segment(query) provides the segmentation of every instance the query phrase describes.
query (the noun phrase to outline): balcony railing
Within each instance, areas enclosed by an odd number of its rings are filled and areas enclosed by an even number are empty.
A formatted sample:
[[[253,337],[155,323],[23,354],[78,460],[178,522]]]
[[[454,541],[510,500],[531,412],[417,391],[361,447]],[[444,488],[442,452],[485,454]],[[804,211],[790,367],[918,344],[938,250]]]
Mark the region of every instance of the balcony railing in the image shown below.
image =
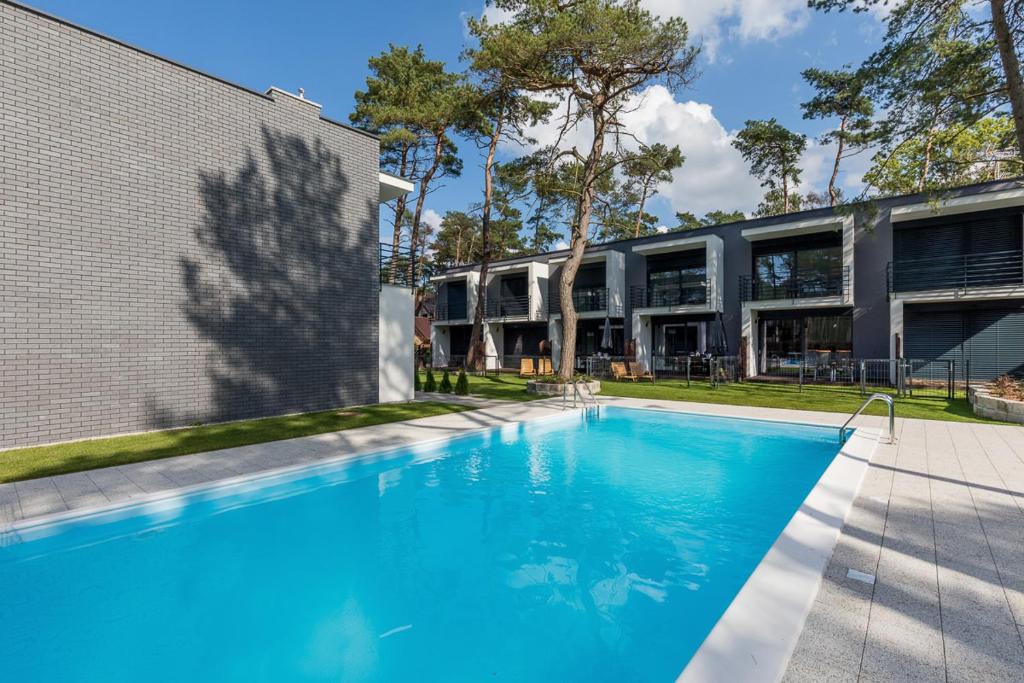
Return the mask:
[[[491,319],[517,317],[529,317],[532,310],[532,297],[528,295],[520,296],[502,296],[486,299],[485,305],[486,317]]]
[[[841,270],[826,272],[803,272],[791,278],[774,282],[761,281],[750,276],[739,276],[740,299],[744,302],[827,297],[844,297],[849,289],[849,266],[844,266]]]
[[[951,289],[965,289],[1024,285],[1024,250],[1011,250],[977,254],[916,259],[906,259],[888,263],[887,274],[888,290],[890,294],[894,293]]]
[[[606,312],[608,307],[608,289],[604,287],[590,287],[574,289],[572,296],[573,305],[577,313],[594,312]],[[548,311],[552,314],[559,314],[561,310],[561,298],[557,283],[553,283],[549,294]]]
[[[448,302],[443,300],[436,305],[434,319],[439,321],[456,320],[462,320],[468,318],[468,308],[465,300]]]
[[[631,287],[630,300],[632,308],[644,308],[667,307],[694,305],[705,305],[708,301],[708,282],[703,282],[678,284],[669,286],[665,285],[635,286]]]
[[[402,286],[411,286],[412,278],[412,271],[411,267],[412,257],[410,249],[406,247],[401,247],[397,250],[390,244],[380,242],[378,251],[379,273],[379,280],[381,284],[390,284]]]

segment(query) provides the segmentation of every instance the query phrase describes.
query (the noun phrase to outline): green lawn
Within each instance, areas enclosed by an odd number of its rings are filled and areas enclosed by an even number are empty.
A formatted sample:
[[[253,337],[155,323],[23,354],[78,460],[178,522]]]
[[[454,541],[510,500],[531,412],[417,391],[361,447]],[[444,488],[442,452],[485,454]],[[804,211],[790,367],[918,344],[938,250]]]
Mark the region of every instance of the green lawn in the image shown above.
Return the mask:
[[[17,449],[0,452],[0,482],[8,482],[241,446],[463,411],[469,407],[436,402],[379,405],[170,430],[44,446]]]
[[[479,376],[468,375],[471,395],[485,398],[518,401],[527,401],[545,398],[526,393],[526,379],[522,379],[513,374]],[[443,371],[434,372],[435,380],[440,383]],[[457,377],[457,373],[450,373],[450,379],[454,386]],[[420,372],[420,381],[425,383],[425,372]]]
[[[655,383],[602,381],[602,395],[649,399],[663,399],[718,404],[739,405],[846,413],[853,413],[863,401],[858,389],[847,387],[805,386],[802,393],[798,386],[747,382],[711,388],[707,382],[695,381],[688,388],[685,381],[666,379]],[[897,398],[896,415],[902,417],[955,421],[992,422],[974,415],[966,399],[915,398]],[[526,380],[511,374],[498,377],[469,377],[471,394],[509,400],[529,400],[535,398],[525,392]],[[877,402],[868,408],[866,414],[885,415],[885,405]]]

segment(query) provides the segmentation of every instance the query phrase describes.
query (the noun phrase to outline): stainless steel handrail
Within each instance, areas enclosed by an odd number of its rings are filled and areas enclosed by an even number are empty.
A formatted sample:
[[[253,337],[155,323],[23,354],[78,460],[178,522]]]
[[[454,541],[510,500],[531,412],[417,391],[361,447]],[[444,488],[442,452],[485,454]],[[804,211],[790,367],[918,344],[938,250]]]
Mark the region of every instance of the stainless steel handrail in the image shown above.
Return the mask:
[[[563,384],[563,409],[567,401],[568,386],[573,386],[573,408],[577,408],[577,397],[586,407],[587,397],[599,411],[600,404],[591,390],[587,382],[580,380],[572,380]],[[582,383],[589,396],[585,396],[579,387]]]
[[[846,433],[849,428],[850,423],[856,418],[862,414],[869,404],[876,400],[880,400],[886,403],[888,408],[888,443],[895,443],[894,423],[895,403],[892,397],[887,394],[881,393],[874,393],[865,400],[855,413],[850,416],[850,417],[839,430],[841,444],[847,441]]]

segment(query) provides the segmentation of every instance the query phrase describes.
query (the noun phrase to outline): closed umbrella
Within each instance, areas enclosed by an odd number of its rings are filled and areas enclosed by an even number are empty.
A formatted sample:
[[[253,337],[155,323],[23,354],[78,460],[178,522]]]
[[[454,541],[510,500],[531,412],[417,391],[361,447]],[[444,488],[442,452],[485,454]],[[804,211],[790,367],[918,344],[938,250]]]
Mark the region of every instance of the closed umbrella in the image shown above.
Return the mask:
[[[613,344],[612,341],[612,332],[610,318],[606,317],[604,324],[604,329],[602,339],[600,345],[601,349],[611,349]]]

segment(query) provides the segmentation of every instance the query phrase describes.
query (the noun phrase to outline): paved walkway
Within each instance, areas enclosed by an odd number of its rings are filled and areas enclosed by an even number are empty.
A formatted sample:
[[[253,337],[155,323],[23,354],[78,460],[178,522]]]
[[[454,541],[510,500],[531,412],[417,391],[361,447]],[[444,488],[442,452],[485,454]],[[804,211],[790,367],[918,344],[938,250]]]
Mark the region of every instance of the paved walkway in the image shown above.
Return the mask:
[[[990,681],[1024,681],[1024,428],[897,419],[898,445],[879,447],[855,501],[786,674],[786,681]],[[241,475],[328,460],[553,414],[561,411],[561,399],[524,403],[484,401],[477,410],[201,454],[0,485],[0,529],[18,520],[125,501]],[[735,416],[838,425],[846,418],[842,414],[605,397],[602,402]],[[883,419],[865,416],[860,424],[881,428]],[[847,576],[851,569],[864,574],[860,580]]]
[[[897,423],[898,444],[878,448],[852,508],[785,676],[785,681],[1024,681],[1024,427],[902,420]],[[869,575],[861,580],[847,576],[850,569]]]

